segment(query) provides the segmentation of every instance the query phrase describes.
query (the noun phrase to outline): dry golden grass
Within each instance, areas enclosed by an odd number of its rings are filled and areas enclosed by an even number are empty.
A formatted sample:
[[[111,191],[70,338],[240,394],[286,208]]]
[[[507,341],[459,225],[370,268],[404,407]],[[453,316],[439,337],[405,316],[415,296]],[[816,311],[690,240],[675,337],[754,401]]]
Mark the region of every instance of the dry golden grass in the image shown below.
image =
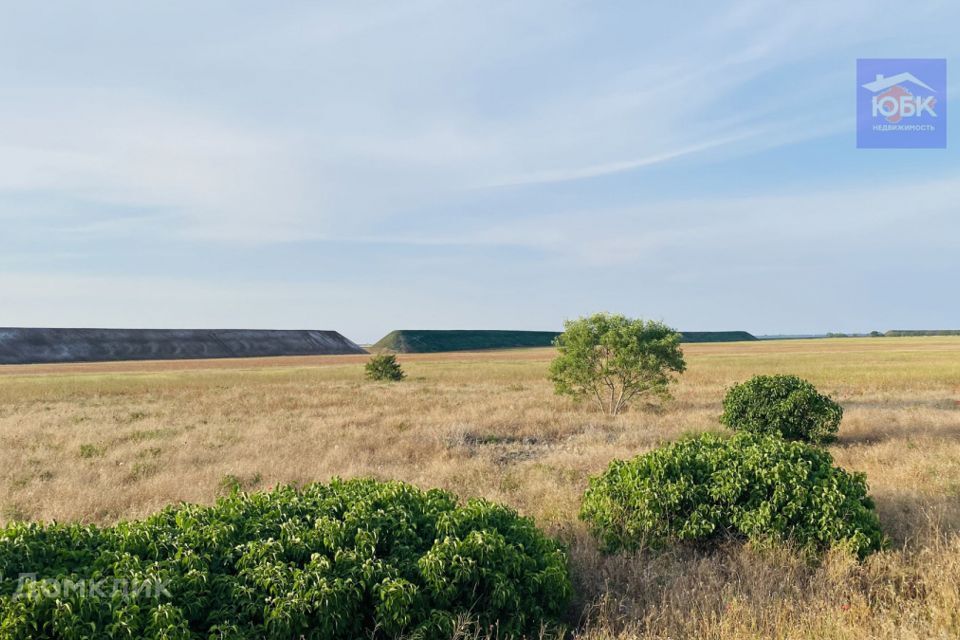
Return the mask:
[[[362,474],[448,488],[465,497],[478,495],[511,504],[569,543],[578,595],[570,616],[584,638],[956,638],[960,629],[960,337],[815,340],[685,346],[689,366],[670,403],[658,411],[639,408],[612,419],[554,396],[545,376],[551,350],[400,357],[410,377],[401,384],[373,384],[362,379],[362,357],[344,357],[0,368],[0,519],[73,520],[101,523],[142,516],[176,500],[209,502],[233,482],[250,489]],[[629,457],[687,433],[720,429],[716,419],[725,387],[760,372],[790,372],[806,377],[839,400],[846,411],[839,442],[830,447],[839,465],[867,473],[892,548],[859,565],[840,555],[810,567],[785,550],[763,551],[732,544],[711,554],[686,550],[650,555],[604,557],[597,554],[575,515],[588,476],[602,471],[613,457]]]

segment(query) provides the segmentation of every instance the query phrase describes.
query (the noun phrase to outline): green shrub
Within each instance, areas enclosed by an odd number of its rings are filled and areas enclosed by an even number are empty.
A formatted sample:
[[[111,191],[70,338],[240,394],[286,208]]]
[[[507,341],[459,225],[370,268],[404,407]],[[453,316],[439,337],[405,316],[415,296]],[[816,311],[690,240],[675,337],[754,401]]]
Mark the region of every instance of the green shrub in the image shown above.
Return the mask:
[[[843,413],[843,408],[829,397],[819,393],[812,384],[795,376],[785,375],[760,375],[740,384],[734,385],[727,393],[723,403],[724,411],[720,418],[721,422],[733,429],[755,433],[766,433],[779,435],[787,439],[818,443],[828,442],[833,439],[839,427]]]
[[[88,444],[80,444],[79,454],[81,458],[91,458],[104,456],[103,455],[105,451],[103,447],[88,443]]]
[[[466,614],[482,625],[498,625],[503,635],[535,634],[543,623],[550,626],[564,609],[571,594],[565,553],[529,520],[506,507],[477,499],[459,506],[453,495],[439,490],[424,491],[402,483],[357,479],[249,494],[235,493],[211,506],[182,505],[166,509],[142,521],[126,522],[107,528],[69,524],[12,524],[0,531],[0,637],[61,638],[114,637],[149,638],[390,638],[394,637],[449,638],[455,620]],[[127,586],[127,595],[116,596],[113,586]],[[97,592],[86,581],[101,581]],[[36,579],[17,579],[24,574],[36,574]]]
[[[366,378],[377,381],[402,381],[406,376],[394,354],[381,354],[373,356],[365,365]]]
[[[585,520],[605,551],[634,550],[647,546],[655,548],[671,543],[710,541],[729,536],[741,536],[755,542],[782,541],[815,553],[834,545],[845,545],[862,557],[881,548],[884,540],[864,476],[835,468],[829,452],[800,442],[789,442],[777,437],[742,433],[726,439],[710,433],[670,444],[627,461],[614,461],[605,473],[592,479],[583,499],[580,517]]]

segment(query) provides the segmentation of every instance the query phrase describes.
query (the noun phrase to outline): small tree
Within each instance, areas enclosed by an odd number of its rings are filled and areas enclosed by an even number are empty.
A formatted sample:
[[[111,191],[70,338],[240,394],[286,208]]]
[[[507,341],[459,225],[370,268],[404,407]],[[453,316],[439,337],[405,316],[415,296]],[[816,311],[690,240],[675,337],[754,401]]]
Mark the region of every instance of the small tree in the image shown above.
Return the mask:
[[[590,397],[602,412],[617,416],[636,396],[647,395],[662,398],[669,396],[668,387],[675,373],[682,373],[686,367],[680,346],[680,333],[659,322],[628,318],[622,315],[600,313],[589,317],[565,322],[565,330],[554,342],[560,354],[550,366],[550,377],[558,394],[569,395],[578,400]]]
[[[391,354],[381,354],[373,356],[365,365],[366,378],[377,381],[400,381],[405,378],[405,374],[397,360],[395,355]]]

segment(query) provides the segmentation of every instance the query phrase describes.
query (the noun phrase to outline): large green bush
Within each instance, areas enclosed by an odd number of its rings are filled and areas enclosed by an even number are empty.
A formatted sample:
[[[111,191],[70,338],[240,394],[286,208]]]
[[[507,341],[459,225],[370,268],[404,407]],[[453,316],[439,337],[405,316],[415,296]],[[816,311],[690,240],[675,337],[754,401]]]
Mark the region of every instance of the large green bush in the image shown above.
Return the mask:
[[[834,467],[832,457],[824,450],[799,442],[789,442],[775,436],[760,436],[743,433],[726,439],[711,433],[673,443],[626,461],[614,461],[603,475],[592,478],[583,500],[581,514],[605,551],[634,550],[647,546],[657,548],[669,543],[708,541],[738,535],[757,542],[784,541],[815,553],[834,545],[846,545],[861,557],[880,548],[884,540],[864,476]]]
[[[425,491],[400,483],[358,479],[250,494],[235,493],[211,507],[187,505],[168,508],[142,521],[122,523],[109,528],[75,525],[12,524],[0,532],[0,638],[327,638],[331,639],[407,637],[448,638],[455,620],[466,614],[482,625],[497,625],[505,636],[538,631],[542,623],[551,624],[564,609],[571,592],[564,551],[526,519],[505,507],[477,499],[460,506],[452,495],[438,490]]]
[[[831,441],[838,430],[843,414],[842,407],[829,397],[819,393],[815,387],[807,381],[791,375],[758,375],[743,383],[734,385],[728,392],[723,402],[724,411],[720,419],[722,423],[733,429],[755,433],[767,433],[779,435],[787,439],[818,443]]]

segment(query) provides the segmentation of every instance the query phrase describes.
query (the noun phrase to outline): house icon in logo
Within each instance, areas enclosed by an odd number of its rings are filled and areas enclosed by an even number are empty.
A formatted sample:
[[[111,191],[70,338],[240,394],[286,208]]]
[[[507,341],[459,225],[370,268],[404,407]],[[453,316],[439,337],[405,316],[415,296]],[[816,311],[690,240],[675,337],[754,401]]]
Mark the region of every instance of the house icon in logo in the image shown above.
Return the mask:
[[[890,77],[886,77],[881,74],[877,74],[875,80],[871,82],[861,85],[866,89],[874,93],[885,90],[905,82],[909,82],[935,93],[934,89],[908,72],[904,72]]]

